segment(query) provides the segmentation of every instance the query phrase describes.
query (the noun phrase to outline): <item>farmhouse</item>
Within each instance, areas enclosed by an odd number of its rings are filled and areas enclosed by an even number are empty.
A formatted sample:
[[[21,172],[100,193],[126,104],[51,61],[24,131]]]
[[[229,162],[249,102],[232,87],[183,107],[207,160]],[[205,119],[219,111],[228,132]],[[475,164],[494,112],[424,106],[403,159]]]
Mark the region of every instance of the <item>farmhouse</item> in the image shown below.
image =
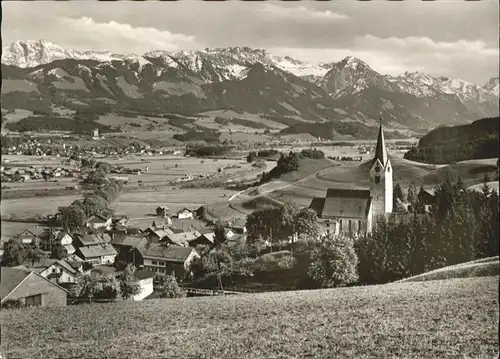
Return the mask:
[[[370,169],[367,175],[370,180],[370,189],[351,189],[329,188],[325,197],[314,197],[309,207],[317,213],[319,222],[323,229],[323,234],[331,234],[348,233],[352,235],[358,235],[372,232],[373,226],[378,216],[385,215],[392,213],[393,199],[393,178],[392,165],[387,153],[383,131],[382,124],[380,124],[379,132],[374,157],[370,163]]]
[[[53,306],[67,306],[67,296],[68,292],[63,288],[55,283],[50,281],[34,271],[29,271],[21,268],[1,267],[0,296],[2,306],[9,300],[19,300],[23,306],[42,306],[46,307]]]
[[[23,244],[32,244],[38,246],[39,246],[45,233],[46,233],[46,228],[42,227],[35,226],[35,227],[28,229],[25,230],[16,236],[20,241]]]
[[[165,237],[168,235],[171,235],[175,233],[170,229],[166,228],[148,227],[147,229],[143,231],[144,236],[148,239],[148,241],[155,243],[160,241]]]
[[[188,272],[192,262],[196,258],[200,258],[199,254],[191,247],[167,246],[159,244],[152,244],[149,246],[140,246],[138,250],[143,260],[144,269],[156,273],[157,275],[164,276],[173,272],[175,272],[176,277],[181,278]]]
[[[44,239],[41,243],[41,248],[44,250],[49,251],[55,246],[60,245],[64,247],[69,255],[73,254],[76,251],[72,244],[73,240],[72,236],[68,233],[64,231],[52,231],[46,234],[48,235],[43,238]]]
[[[80,270],[78,270],[72,267],[69,263],[64,260],[49,259],[45,259],[35,263],[33,266],[34,271],[46,278],[58,284],[62,285],[70,283],[74,283],[76,280],[76,276],[83,271],[81,267]]]
[[[182,219],[193,219],[194,217],[194,212],[192,211],[187,208],[183,208],[183,209],[177,212],[174,216],[175,218]]]
[[[161,242],[167,245],[187,246],[189,242],[194,240],[200,237],[201,233],[197,231],[188,231],[190,232],[175,233],[169,234],[162,238]]]
[[[107,216],[100,214],[95,214],[91,216],[90,216],[86,223],[86,226],[91,228],[94,229],[104,228],[108,229],[111,227],[112,223],[112,218],[111,216]]]
[[[84,261],[88,263],[100,265],[105,264],[113,264],[117,253],[113,246],[109,244],[105,245],[97,244],[98,245],[87,246],[83,246],[76,249],[76,254]]]
[[[211,233],[206,233],[202,234],[198,237],[197,238],[192,240],[188,243],[190,247],[195,247],[199,245],[206,245],[210,246],[214,244],[215,237],[215,233],[213,232],[209,232]]]

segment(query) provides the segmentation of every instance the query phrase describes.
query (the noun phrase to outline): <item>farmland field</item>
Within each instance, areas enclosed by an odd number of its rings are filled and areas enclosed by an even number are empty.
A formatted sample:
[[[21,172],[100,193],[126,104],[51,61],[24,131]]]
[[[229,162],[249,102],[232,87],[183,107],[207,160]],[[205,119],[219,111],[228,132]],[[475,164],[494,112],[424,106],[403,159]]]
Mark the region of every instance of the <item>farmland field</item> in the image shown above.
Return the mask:
[[[42,215],[55,214],[59,206],[68,206],[75,200],[81,198],[81,196],[71,195],[67,196],[45,197],[10,199],[1,200],[1,211],[2,217],[9,217],[16,214],[19,218],[25,218],[34,217],[38,214]]]
[[[39,358],[74,357],[98,358],[107,357],[161,358],[172,357],[290,357],[421,358],[492,358],[498,355],[498,277],[471,278],[310,291],[265,293],[220,297],[206,297],[175,299],[157,299],[140,302],[123,302],[40,309],[3,310],[0,314],[2,325],[1,353],[7,357]]]

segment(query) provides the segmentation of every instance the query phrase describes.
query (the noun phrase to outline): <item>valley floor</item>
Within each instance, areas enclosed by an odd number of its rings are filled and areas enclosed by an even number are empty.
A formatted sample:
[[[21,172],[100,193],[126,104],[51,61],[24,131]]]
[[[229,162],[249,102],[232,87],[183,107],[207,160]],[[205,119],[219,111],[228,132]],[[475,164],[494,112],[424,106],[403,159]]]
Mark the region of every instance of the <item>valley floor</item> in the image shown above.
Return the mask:
[[[496,357],[498,353],[498,276],[492,277],[457,279],[311,291],[268,293],[217,297],[204,297],[177,299],[160,299],[135,302],[84,305],[50,309],[33,308],[0,312],[2,331],[1,354],[7,357],[39,358],[74,357],[97,358],[108,357],[121,358],[212,357],[332,357],[385,358],[394,357],[419,358]]]

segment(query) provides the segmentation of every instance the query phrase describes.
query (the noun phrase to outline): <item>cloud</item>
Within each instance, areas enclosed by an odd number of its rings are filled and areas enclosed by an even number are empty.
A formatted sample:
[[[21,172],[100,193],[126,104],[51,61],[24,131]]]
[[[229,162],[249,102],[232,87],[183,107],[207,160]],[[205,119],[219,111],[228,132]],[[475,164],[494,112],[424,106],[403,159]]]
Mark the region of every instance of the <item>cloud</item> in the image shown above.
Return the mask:
[[[330,10],[318,10],[301,6],[288,7],[275,5],[271,4],[266,4],[256,8],[257,12],[274,18],[289,19],[304,21],[312,20],[319,21],[317,20],[340,21],[347,20],[348,16],[343,14],[337,13]]]
[[[182,34],[175,34],[165,30],[161,30],[151,27],[134,27],[126,23],[120,23],[115,21],[103,22],[97,22],[89,17],[82,17],[77,19],[69,18],[60,18],[58,22],[66,29],[69,39],[73,44],[78,43],[80,47],[85,47],[94,49],[99,48],[127,53],[134,52],[144,52],[152,50],[158,50],[175,51],[183,49],[197,48],[195,37]]]
[[[362,37],[358,37],[353,41],[356,47],[367,49],[375,49],[379,51],[394,52],[399,52],[404,51],[410,56],[417,54],[429,53],[449,55],[453,54],[474,53],[478,56],[498,56],[499,52],[497,48],[488,48],[485,42],[477,40],[475,41],[460,40],[453,42],[435,41],[428,37],[420,37],[412,36],[404,38],[391,37],[387,38],[381,38],[370,35],[366,35]]]

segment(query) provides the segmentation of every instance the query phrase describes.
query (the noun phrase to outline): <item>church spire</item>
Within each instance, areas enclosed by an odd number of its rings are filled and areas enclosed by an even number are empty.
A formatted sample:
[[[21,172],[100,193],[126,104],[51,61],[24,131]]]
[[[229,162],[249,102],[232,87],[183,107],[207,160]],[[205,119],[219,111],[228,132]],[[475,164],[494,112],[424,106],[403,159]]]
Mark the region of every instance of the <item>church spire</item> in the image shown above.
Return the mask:
[[[374,160],[379,159],[383,166],[385,167],[388,159],[387,154],[384,137],[382,123],[382,119],[380,116],[380,124],[375,153],[375,155]]]

